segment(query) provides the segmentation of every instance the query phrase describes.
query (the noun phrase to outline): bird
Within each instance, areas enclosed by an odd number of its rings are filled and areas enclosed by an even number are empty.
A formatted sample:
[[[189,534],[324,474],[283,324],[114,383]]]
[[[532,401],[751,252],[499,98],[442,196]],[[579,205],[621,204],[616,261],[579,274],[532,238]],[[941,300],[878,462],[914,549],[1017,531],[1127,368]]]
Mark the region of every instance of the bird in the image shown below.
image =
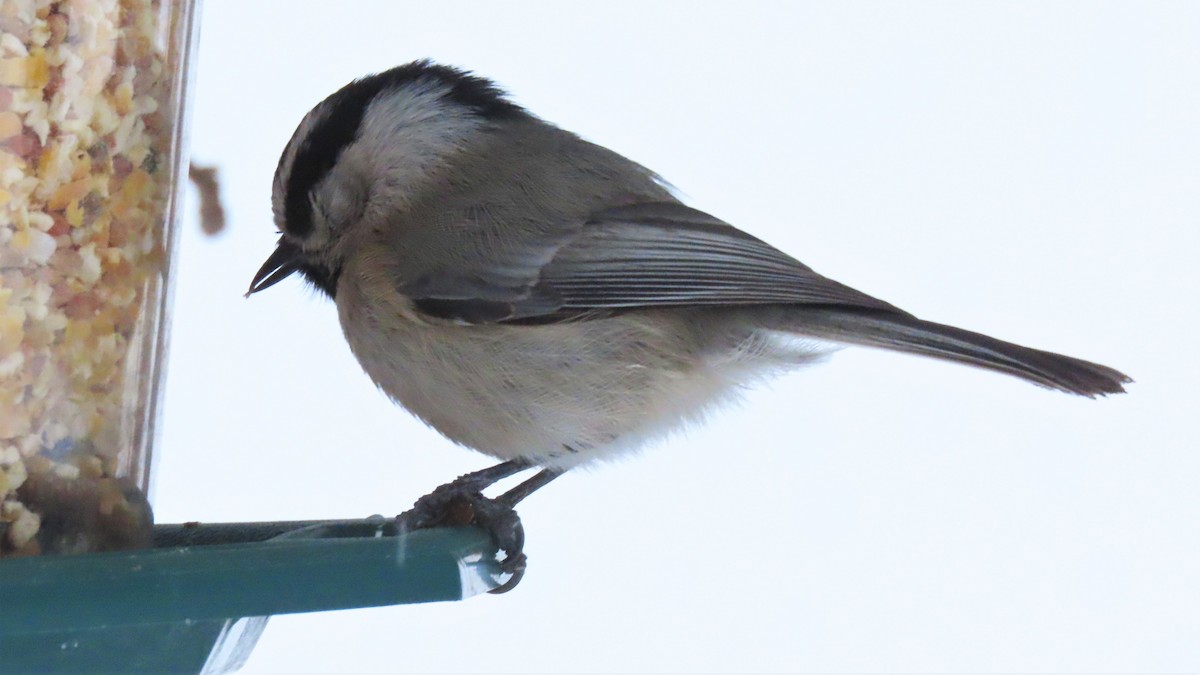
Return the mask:
[[[450,504],[465,500],[505,550],[507,568],[518,581],[524,569],[523,531],[512,509],[516,503],[572,468],[622,454],[704,416],[755,382],[819,361],[836,349],[859,345],[941,359],[1011,375],[1049,389],[1087,397],[1121,393],[1132,380],[1117,369],[921,319],[888,303],[821,275],[792,256],[712,215],[686,205],[663,178],[632,160],[542,119],[518,104],[496,83],[470,71],[425,59],[355,79],[320,102],[304,116],[281,154],[274,176],[271,205],[279,243],[252,279],[247,297],[296,273],[335,302],[344,336],[365,373],[386,395],[451,441],[501,460],[497,465],[461,476],[419,500],[407,521],[412,528],[445,522]],[[536,467],[537,474],[492,501],[481,491],[502,479]]]

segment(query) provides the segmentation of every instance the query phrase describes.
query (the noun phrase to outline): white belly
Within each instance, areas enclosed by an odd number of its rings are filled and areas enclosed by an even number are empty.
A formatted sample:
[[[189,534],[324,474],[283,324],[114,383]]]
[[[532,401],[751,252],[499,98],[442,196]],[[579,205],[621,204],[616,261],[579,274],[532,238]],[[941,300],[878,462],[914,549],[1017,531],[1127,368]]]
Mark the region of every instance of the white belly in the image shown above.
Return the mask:
[[[670,312],[655,314],[631,313],[611,318],[535,326],[429,324],[413,315],[411,309],[395,293],[371,293],[344,276],[338,290],[339,315],[350,347],[369,376],[389,396],[452,441],[502,459],[526,458],[547,466],[567,467],[636,447],[650,438],[671,431],[737,391],[748,379],[784,365],[755,339],[706,343],[704,327]],[[786,361],[792,365],[813,355],[791,350]],[[722,326],[713,326],[713,335],[720,335]]]

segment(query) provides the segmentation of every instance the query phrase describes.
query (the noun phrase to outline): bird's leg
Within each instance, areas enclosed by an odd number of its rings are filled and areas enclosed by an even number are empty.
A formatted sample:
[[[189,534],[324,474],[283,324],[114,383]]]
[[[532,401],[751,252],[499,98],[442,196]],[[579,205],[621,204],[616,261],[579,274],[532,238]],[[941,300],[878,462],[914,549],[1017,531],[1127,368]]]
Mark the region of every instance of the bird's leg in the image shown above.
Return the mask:
[[[465,474],[443,487],[451,485],[464,485],[475,486],[479,491],[501,480],[534,466],[532,462],[525,460],[509,460],[485,469]]]
[[[524,530],[514,506],[536,490],[563,473],[560,469],[544,469],[494,500],[484,496],[481,491],[498,481],[532,467],[531,463],[521,460],[511,460],[483,470],[467,474],[439,487],[416,502],[413,508],[398,516],[395,523],[401,532],[432,527],[477,525],[486,529],[505,556],[500,565],[502,570],[511,574],[511,578],[491,593],[507,592],[517,585],[522,577],[526,566],[526,557],[523,552]]]
[[[543,470],[506,492],[495,500],[507,505],[511,508],[534,492],[563,474],[565,470],[559,469],[543,469]]]

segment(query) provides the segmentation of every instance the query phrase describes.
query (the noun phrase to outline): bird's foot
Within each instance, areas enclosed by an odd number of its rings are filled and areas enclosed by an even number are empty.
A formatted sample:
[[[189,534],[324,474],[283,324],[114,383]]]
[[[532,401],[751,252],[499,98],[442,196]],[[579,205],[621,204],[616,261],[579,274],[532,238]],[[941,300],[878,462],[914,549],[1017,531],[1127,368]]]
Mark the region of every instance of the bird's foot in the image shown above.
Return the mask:
[[[488,531],[498,548],[505,556],[499,563],[501,570],[511,575],[507,581],[489,592],[495,594],[504,593],[515,587],[524,575],[527,563],[524,547],[525,538],[523,526],[515,509],[515,505],[562,474],[561,469],[545,469],[494,499],[484,496],[481,491],[503,479],[532,467],[532,463],[522,460],[511,460],[489,468],[464,475],[453,481],[439,487],[416,502],[413,508],[397,517],[396,524],[400,532],[442,526],[447,527],[477,525]]]
[[[524,531],[521,521],[512,504],[501,499],[492,499],[483,495],[477,482],[461,479],[441,486],[417,501],[411,509],[397,516],[396,525],[401,532],[436,527],[456,527],[474,525],[486,530],[505,557],[499,561],[500,570],[512,576],[490,593],[504,593],[515,587],[524,575],[527,560],[524,551]]]

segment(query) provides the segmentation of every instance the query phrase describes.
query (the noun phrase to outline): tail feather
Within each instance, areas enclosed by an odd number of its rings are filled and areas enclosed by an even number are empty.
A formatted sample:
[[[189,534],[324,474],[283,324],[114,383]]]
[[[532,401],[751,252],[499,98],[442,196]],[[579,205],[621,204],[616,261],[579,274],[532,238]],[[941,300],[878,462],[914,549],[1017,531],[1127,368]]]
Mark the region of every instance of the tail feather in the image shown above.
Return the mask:
[[[832,341],[882,348],[962,363],[1015,376],[1042,386],[1091,398],[1125,392],[1123,384],[1132,382],[1131,378],[1113,368],[1071,357],[1009,343],[978,333],[918,319],[906,314],[867,310],[827,309],[803,309],[803,318],[791,328],[797,332]]]

